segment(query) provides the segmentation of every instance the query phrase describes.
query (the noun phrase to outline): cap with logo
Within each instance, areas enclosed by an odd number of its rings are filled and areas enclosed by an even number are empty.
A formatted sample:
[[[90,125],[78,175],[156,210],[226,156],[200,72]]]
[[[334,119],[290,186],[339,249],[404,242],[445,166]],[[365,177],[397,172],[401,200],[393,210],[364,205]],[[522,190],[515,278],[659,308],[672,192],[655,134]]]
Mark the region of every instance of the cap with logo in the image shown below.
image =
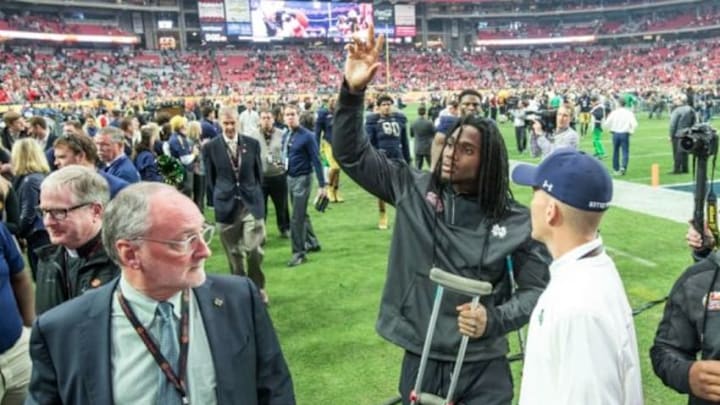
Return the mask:
[[[612,180],[607,170],[598,160],[572,148],[560,148],[549,155],[538,165],[520,164],[515,167],[512,173],[512,180],[518,184],[540,188],[558,200],[575,208],[586,211],[605,211],[609,206],[612,197],[613,189]]]

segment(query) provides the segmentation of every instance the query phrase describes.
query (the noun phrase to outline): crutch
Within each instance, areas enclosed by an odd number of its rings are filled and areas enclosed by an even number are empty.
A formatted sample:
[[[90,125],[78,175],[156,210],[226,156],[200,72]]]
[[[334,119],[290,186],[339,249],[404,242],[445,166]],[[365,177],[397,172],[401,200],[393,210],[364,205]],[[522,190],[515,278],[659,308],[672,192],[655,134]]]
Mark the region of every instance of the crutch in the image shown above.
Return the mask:
[[[515,296],[517,290],[517,286],[515,281],[514,272],[514,268],[512,258],[509,254],[506,258],[507,268],[508,273],[509,277],[511,296]],[[520,353],[509,357],[507,361],[523,360],[524,356],[525,342],[522,330],[522,326],[521,328],[517,329],[517,334],[520,347]]]
[[[415,386],[410,395],[411,405],[453,405],[452,399],[458,381],[468,342],[470,337],[463,335],[451,378],[449,389],[445,399],[433,394],[422,392],[421,387],[433,336],[443,295],[445,289],[461,294],[472,297],[472,308],[476,309],[480,296],[492,294],[492,285],[487,282],[470,279],[449,273],[437,268],[432,268],[430,272],[430,279],[437,284],[436,294],[425,340]]]

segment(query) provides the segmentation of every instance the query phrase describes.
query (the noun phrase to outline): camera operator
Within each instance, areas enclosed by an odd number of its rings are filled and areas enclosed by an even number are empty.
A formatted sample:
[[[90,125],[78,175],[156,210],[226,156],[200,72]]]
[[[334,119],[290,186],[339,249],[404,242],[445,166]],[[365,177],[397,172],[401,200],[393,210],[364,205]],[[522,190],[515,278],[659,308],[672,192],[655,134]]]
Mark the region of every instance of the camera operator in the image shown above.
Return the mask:
[[[518,153],[523,154],[527,146],[527,136],[525,120],[526,122],[526,114],[527,102],[523,100],[518,99],[510,111],[510,113],[513,118],[513,123],[515,131],[516,144]]]
[[[539,119],[532,119],[533,123],[532,128],[533,132],[537,138],[537,143],[541,150],[541,154],[543,158],[556,149],[562,147],[569,147],[578,150],[579,136],[575,130],[570,127],[570,123],[573,115],[571,107],[563,105],[558,108],[556,115],[556,129],[552,132],[547,131],[543,126]]]
[[[687,96],[681,93],[674,97],[674,103],[676,107],[672,111],[670,119],[669,135],[669,139],[672,144],[673,162],[673,174],[679,174],[688,173],[688,152],[680,147],[680,141],[685,130],[693,126],[696,122],[696,116],[695,112],[687,103]]]
[[[693,249],[693,257],[697,263],[687,268],[671,289],[650,353],[654,371],[666,385],[681,393],[689,394],[689,405],[720,404],[720,280],[718,276],[720,272],[720,252],[714,250],[717,242],[705,224],[704,239],[692,224],[686,235],[688,246]],[[709,148],[711,154],[716,154],[717,136],[713,129],[702,133],[701,142],[705,141],[714,146]]]

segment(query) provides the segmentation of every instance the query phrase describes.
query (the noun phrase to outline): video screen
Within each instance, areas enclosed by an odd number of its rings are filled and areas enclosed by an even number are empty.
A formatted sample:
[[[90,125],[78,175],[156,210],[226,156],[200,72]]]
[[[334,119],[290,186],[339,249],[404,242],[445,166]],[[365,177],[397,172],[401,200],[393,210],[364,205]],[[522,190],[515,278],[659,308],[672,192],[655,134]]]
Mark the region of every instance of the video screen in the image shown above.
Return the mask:
[[[373,5],[370,3],[330,3],[331,8],[330,13],[330,23],[328,29],[328,37],[333,38],[341,38],[347,41],[352,36],[353,32],[366,30],[373,21]]]
[[[373,20],[373,4],[352,2],[256,0],[200,0],[198,4],[201,29],[207,42],[246,41],[264,42],[290,40],[320,40],[331,39],[337,41],[348,41],[354,32],[366,30]]]
[[[253,39],[258,40],[268,39],[273,40],[279,40],[289,38],[325,38],[327,34],[329,18],[329,3],[321,2],[279,1],[263,1],[253,4],[255,7],[252,11]]]

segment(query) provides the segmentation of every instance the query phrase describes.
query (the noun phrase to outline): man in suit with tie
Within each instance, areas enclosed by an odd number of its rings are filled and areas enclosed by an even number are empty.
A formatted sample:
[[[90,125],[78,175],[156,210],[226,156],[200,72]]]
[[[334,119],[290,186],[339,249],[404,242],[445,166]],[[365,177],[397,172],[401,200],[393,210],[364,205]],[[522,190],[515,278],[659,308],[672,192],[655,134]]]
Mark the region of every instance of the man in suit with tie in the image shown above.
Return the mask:
[[[214,138],[206,144],[203,150],[207,174],[213,193],[215,216],[219,228],[220,238],[233,274],[245,275],[247,261],[247,274],[260,290],[264,301],[268,301],[265,291],[265,278],[261,268],[263,257],[262,243],[265,237],[265,227],[264,222],[265,212],[264,199],[262,191],[262,176],[263,172],[260,143],[255,139],[238,133],[239,118],[236,109],[232,106],[226,106],[220,110],[219,119],[223,135]]]
[[[204,224],[204,219],[194,202],[169,185],[142,182],[127,187],[109,204],[105,213],[102,237],[109,255],[121,268],[120,279],[50,310],[36,319],[31,336],[31,353],[33,368],[27,404],[241,404],[278,405],[295,404],[292,380],[271,322],[256,287],[245,277],[206,276],[203,263],[211,253],[208,246],[213,228]]]

